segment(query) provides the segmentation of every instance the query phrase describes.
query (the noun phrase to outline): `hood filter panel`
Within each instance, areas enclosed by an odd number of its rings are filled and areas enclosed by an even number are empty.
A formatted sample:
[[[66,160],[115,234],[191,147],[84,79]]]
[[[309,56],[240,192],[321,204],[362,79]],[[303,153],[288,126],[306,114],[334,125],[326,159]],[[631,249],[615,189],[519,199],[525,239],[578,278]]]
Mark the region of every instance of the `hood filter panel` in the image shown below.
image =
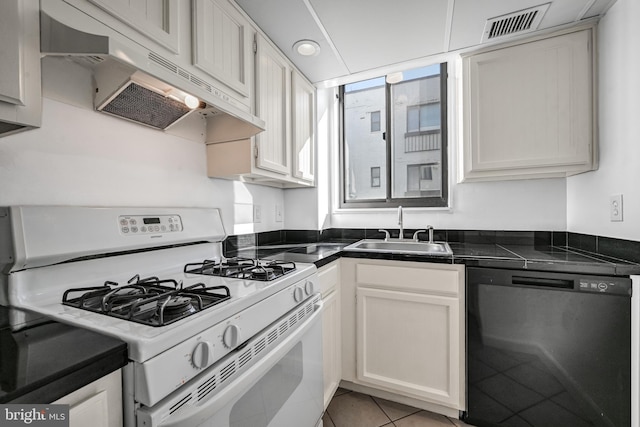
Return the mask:
[[[184,103],[170,98],[132,82],[129,83],[106,104],[98,109],[102,111],[159,129],[165,129],[191,111]]]

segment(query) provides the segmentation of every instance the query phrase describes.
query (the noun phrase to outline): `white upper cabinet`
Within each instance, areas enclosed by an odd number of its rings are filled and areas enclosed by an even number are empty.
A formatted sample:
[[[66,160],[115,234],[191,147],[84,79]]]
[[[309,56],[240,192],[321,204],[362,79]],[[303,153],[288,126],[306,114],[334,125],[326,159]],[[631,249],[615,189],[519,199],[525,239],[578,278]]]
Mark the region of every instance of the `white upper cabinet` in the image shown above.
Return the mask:
[[[463,56],[463,150],[460,181],[496,180],[567,176],[597,168],[594,125],[594,80],[593,27],[569,30],[561,34],[487,49]]]
[[[244,97],[250,97],[251,87],[251,82],[253,78],[252,67],[253,30],[250,23],[236,7],[227,0],[193,0],[194,65],[203,71],[226,84]]]
[[[294,177],[313,183],[315,172],[315,138],[316,134],[315,117],[315,88],[304,79],[300,73],[294,70],[292,74],[292,105],[291,109],[292,119],[292,172]]]
[[[289,174],[291,153],[290,146],[291,135],[290,122],[290,104],[291,68],[283,55],[268,43],[266,39],[259,35],[257,39],[256,74],[256,115],[266,122],[266,130],[255,137],[257,146],[256,167],[284,175]]]
[[[167,0],[88,0],[111,15],[133,28],[174,53],[179,53],[180,46],[179,31],[179,2]]]
[[[0,3],[0,58],[0,137],[41,125],[41,74],[39,28],[39,2],[35,0],[5,0]]]
[[[279,50],[241,13],[227,0],[194,0],[195,44],[194,53],[197,66],[210,74],[222,79],[216,72],[226,73],[224,83],[242,93],[248,93],[249,99],[255,102],[255,115],[265,121],[265,130],[253,138],[224,142],[218,142],[207,135],[207,162],[208,176],[231,179],[282,188],[307,187],[315,184],[315,141],[316,137],[315,108],[316,98],[315,89]],[[209,28],[211,21],[222,29]],[[206,29],[207,35],[201,34],[200,29]]]

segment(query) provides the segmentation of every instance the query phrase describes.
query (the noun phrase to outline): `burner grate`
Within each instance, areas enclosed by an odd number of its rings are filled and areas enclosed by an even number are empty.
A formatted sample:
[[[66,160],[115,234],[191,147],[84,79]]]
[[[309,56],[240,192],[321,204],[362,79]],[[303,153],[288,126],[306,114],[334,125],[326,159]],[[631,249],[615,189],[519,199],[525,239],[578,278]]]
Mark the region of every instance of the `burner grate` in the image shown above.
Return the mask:
[[[230,299],[230,290],[225,286],[206,287],[202,282],[184,288],[174,280],[161,280],[155,277],[140,280],[139,276],[135,276],[125,285],[120,285],[115,282],[107,281],[103,286],[69,289],[63,293],[63,304],[74,307],[136,322],[153,327],[165,326]]]
[[[272,260],[264,260],[244,258],[232,258],[221,261],[215,260],[205,260],[202,262],[185,264],[184,271],[186,273],[254,280],[259,281],[270,281],[276,279],[289,273],[296,269],[295,263],[291,262]]]

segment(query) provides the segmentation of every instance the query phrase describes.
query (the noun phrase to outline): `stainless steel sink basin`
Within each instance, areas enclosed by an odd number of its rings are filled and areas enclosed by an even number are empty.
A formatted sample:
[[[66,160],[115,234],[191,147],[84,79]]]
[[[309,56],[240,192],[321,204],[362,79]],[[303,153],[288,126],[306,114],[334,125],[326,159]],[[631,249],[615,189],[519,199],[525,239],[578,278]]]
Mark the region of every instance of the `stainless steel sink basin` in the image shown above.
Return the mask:
[[[449,256],[453,254],[447,242],[428,242],[420,241],[389,239],[391,240],[365,239],[359,241],[344,248],[345,251],[375,252],[382,253],[400,253],[424,255],[434,255]]]

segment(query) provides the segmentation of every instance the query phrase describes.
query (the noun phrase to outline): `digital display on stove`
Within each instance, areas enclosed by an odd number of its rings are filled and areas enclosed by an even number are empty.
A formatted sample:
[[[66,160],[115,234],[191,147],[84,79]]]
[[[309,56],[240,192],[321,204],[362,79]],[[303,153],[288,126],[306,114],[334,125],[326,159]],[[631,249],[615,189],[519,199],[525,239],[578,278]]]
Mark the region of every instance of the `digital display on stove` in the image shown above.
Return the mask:
[[[161,222],[159,217],[154,217],[156,218],[143,218],[143,223],[147,225],[152,224],[160,224],[160,222]]]

